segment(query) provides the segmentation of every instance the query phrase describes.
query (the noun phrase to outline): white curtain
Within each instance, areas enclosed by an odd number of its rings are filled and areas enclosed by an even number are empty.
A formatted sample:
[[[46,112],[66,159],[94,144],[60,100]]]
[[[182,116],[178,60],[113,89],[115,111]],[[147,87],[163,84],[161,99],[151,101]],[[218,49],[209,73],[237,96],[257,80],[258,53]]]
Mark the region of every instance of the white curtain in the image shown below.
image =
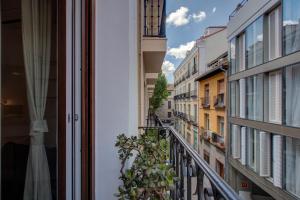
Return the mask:
[[[52,199],[49,168],[44,143],[44,134],[48,131],[47,122],[44,118],[47,97],[50,61],[51,31],[51,0],[22,0],[22,28],[23,46],[25,67],[27,86],[27,96],[31,122],[30,135],[31,140],[28,159],[24,192],[24,200],[50,200]]]

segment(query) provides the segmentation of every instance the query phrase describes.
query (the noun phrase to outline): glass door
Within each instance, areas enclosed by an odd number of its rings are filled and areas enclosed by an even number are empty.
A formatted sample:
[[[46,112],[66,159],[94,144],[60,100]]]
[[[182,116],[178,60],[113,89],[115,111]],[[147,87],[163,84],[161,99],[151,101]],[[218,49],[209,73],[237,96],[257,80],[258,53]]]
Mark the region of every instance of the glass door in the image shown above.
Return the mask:
[[[1,0],[1,7],[1,77],[0,81],[1,89],[1,170],[1,200],[54,200],[58,198],[57,178],[58,166],[57,152],[58,148],[58,87],[57,46],[57,2],[52,0],[41,0],[37,1],[27,0]]]

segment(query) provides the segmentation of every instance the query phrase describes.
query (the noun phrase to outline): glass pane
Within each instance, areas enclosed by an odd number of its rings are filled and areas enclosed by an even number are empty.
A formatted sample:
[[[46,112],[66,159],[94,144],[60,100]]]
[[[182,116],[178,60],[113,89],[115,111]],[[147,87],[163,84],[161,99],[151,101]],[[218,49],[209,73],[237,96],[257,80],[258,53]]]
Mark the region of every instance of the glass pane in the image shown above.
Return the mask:
[[[300,169],[299,171],[300,165],[300,139],[286,137],[286,141],[285,160],[285,182],[286,190],[290,192],[299,197],[300,197]]]
[[[1,3],[1,16],[2,20],[1,29],[1,128],[1,197],[2,200],[38,199],[49,200],[57,198],[57,191],[56,187],[57,177],[57,81],[56,34],[56,1],[46,0],[35,1],[23,0],[3,0]]]
[[[229,67],[230,71],[230,74],[235,74],[236,72],[236,40],[235,38],[231,40],[230,43],[230,69]]]
[[[289,126],[300,127],[300,76],[300,64],[299,64],[286,68],[285,81],[285,100],[286,120],[286,124]]]
[[[299,13],[300,7],[300,1],[298,0],[283,0],[283,39],[284,53],[287,54],[300,50],[300,11]]]
[[[263,77],[261,73],[260,75],[252,76],[253,77],[248,77],[246,83],[246,89],[247,115],[248,119],[263,121]]]
[[[246,29],[246,60],[247,68],[251,68],[255,66],[263,63],[263,17],[260,17]]]

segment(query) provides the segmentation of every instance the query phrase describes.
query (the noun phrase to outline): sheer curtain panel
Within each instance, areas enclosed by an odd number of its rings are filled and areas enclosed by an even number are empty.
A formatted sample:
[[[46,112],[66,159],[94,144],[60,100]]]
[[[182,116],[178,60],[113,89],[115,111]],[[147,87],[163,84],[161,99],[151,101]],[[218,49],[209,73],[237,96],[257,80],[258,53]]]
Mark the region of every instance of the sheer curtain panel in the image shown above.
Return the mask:
[[[27,97],[31,123],[30,134],[30,147],[28,159],[24,192],[24,200],[52,200],[50,179],[50,175],[47,157],[44,144],[44,135],[48,130],[47,122],[44,118],[47,97],[49,76],[50,62],[51,34],[51,0],[22,0],[22,33],[25,68],[27,87]]]

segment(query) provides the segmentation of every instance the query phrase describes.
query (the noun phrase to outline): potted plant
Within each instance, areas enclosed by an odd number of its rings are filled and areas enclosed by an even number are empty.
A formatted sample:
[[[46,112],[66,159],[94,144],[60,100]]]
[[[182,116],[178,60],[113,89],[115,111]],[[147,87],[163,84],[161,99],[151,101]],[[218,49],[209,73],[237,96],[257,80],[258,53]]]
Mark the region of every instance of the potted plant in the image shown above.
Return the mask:
[[[121,200],[129,199],[130,200],[166,200],[170,199],[170,190],[173,188],[175,179],[175,172],[171,165],[169,165],[167,161],[168,157],[167,153],[168,145],[167,141],[164,139],[158,139],[157,135],[159,131],[154,131],[152,130],[138,136],[127,137],[123,134],[118,136],[116,146],[118,149],[119,158],[121,162],[120,176],[119,178],[122,182],[118,189],[117,197]]]

